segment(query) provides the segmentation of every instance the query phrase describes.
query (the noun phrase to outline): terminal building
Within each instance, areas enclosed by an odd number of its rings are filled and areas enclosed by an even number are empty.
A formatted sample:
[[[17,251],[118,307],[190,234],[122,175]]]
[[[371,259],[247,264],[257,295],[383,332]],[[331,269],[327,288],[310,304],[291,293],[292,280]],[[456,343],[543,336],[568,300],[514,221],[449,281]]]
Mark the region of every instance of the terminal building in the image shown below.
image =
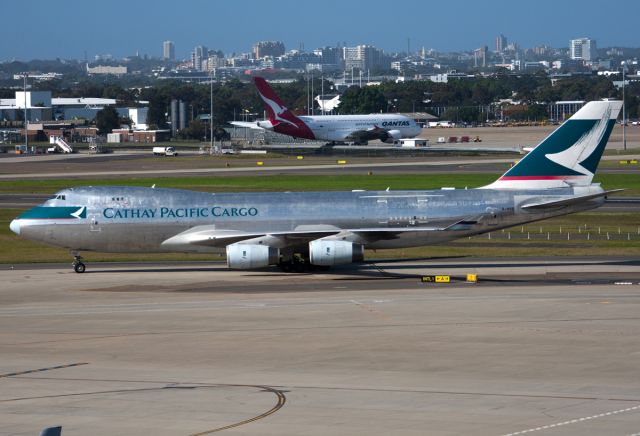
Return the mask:
[[[25,107],[29,123],[38,123],[50,121],[65,121],[80,120],[93,121],[99,111],[108,106],[116,106],[117,102],[115,99],[99,98],[51,98],[51,91],[16,91],[14,99],[0,99],[0,122],[24,121]],[[133,122],[132,129],[137,130],[146,130],[148,107],[137,107],[135,108],[117,108],[119,115],[130,118]]]

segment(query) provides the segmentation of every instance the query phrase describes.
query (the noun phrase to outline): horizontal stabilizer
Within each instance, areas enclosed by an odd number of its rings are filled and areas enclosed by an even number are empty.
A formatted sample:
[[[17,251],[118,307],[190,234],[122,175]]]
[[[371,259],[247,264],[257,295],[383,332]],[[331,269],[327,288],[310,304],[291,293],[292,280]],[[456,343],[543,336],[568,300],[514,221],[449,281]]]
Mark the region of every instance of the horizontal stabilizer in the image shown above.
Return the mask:
[[[235,126],[244,128],[248,128],[258,130],[265,130],[264,128],[259,126],[257,122],[251,122],[233,121],[229,122],[229,123]]]
[[[58,427],[53,427],[45,428],[40,434],[40,436],[61,436],[62,432],[62,427],[60,426],[56,426]]]
[[[534,210],[549,209],[563,207],[577,204],[600,197],[604,197],[610,194],[618,192],[623,191],[623,189],[616,189],[594,194],[576,197],[532,203],[519,206],[523,209],[528,210]]]

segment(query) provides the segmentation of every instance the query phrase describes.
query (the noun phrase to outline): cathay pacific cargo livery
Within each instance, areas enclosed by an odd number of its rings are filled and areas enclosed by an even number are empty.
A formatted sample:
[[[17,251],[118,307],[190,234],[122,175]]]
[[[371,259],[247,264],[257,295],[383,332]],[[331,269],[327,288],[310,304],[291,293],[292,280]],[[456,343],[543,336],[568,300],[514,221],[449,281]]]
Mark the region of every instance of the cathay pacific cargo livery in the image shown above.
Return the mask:
[[[80,187],[64,189],[43,204],[25,212],[10,223],[11,230],[25,238],[69,249],[75,258],[74,269],[80,273],[86,270],[79,253],[92,251],[113,252],[190,252],[225,253],[229,268],[248,269],[277,265],[285,271],[302,270],[311,266],[328,266],[363,261],[365,249],[410,247],[434,244],[521,224],[598,207],[609,193],[592,180],[622,105],[620,101],[595,101],[587,104],[498,179],[489,185],[474,189],[454,189],[410,191],[294,192],[252,193],[209,193],[170,189],[130,187]]]

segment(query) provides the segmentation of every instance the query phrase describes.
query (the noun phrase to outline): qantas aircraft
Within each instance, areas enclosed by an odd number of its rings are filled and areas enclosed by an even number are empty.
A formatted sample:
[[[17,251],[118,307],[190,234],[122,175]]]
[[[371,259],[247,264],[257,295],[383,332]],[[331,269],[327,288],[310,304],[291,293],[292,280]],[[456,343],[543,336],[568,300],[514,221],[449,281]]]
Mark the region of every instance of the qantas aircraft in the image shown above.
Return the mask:
[[[331,143],[344,142],[353,142],[357,144],[365,144],[370,140],[379,140],[390,143],[401,138],[412,138],[421,133],[421,127],[412,119],[400,114],[339,115],[301,116],[296,116],[289,110],[263,78],[255,77],[255,83],[269,119],[255,123],[241,122],[230,123],[242,127],[264,129],[298,138],[327,141]]]
[[[43,204],[25,212],[10,223],[11,230],[25,238],[69,249],[75,257],[74,270],[79,273],[85,270],[79,254],[84,251],[125,252],[191,252],[226,253],[228,267],[236,269],[250,269],[276,265],[285,271],[303,270],[310,266],[330,266],[362,261],[365,248],[400,248],[435,244],[598,207],[612,191],[606,191],[592,180],[622,105],[620,101],[595,101],[587,104],[492,184],[475,189],[436,190],[320,192],[210,193],[171,189],[132,187],[83,187],[64,189]]]

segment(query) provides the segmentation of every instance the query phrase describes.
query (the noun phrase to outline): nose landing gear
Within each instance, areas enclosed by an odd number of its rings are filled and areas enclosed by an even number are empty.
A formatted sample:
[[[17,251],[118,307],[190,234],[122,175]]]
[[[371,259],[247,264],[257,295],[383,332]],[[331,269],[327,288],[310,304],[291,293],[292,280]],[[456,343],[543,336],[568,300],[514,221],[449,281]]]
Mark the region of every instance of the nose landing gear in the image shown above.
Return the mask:
[[[76,273],[84,273],[86,268],[85,264],[81,261],[82,257],[77,253],[72,253],[74,257],[74,260],[72,264],[73,268]]]

